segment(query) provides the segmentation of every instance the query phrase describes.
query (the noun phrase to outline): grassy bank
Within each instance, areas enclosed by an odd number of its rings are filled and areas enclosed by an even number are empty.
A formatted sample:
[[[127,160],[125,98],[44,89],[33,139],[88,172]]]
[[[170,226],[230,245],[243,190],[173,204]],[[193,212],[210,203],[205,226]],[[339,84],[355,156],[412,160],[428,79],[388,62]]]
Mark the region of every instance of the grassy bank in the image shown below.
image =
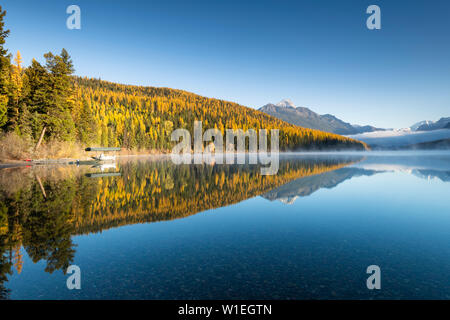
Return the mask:
[[[75,158],[82,157],[85,153],[82,146],[78,143],[74,142],[63,142],[54,140],[43,143],[41,145],[36,151],[35,148],[36,143],[30,139],[21,137],[14,133],[10,132],[5,134],[0,135],[0,161],[4,162],[9,161],[14,161],[30,159],[46,159],[69,158]]]
[[[36,142],[30,139],[21,137],[14,133],[0,134],[0,162],[6,163],[4,162],[12,163],[29,159],[63,159],[67,158],[74,159],[87,159],[94,155],[95,153],[85,151],[86,146],[78,142],[68,142],[53,140],[42,143],[40,147],[36,150],[35,149]],[[149,150],[135,150],[123,149],[120,151],[114,153],[117,155],[133,155],[156,154],[164,154],[169,151]]]

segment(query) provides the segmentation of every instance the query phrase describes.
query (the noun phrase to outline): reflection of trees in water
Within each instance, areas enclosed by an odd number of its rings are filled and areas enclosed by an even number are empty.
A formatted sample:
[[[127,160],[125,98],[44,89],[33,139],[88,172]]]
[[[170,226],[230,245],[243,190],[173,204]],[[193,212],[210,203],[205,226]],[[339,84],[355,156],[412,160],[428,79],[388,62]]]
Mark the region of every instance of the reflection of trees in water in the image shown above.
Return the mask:
[[[71,235],[95,232],[122,225],[174,219],[188,216],[204,210],[216,208],[238,202],[264,193],[295,179],[334,170],[350,164],[354,159],[329,160],[305,159],[293,161],[281,161],[278,175],[266,176],[260,175],[260,167],[256,165],[175,165],[170,162],[137,161],[120,164],[122,175],[99,178],[90,178],[85,174],[89,168],[66,167],[60,168],[20,168],[0,171],[0,288],[0,297],[8,297],[8,291],[3,285],[7,280],[7,275],[12,273],[14,267],[19,274],[22,268],[22,245],[33,262],[46,261],[45,271],[51,273],[57,270],[66,270],[73,260],[75,251]]]
[[[71,220],[71,206],[75,195],[77,191],[76,181],[65,180],[55,183],[47,183],[45,187],[47,198],[43,200],[43,195],[37,190],[33,191],[29,210],[25,220],[23,222],[23,246],[34,263],[41,260],[47,260],[46,271],[51,273],[58,269],[66,270],[69,264],[73,259],[75,250],[72,247],[71,236],[74,230]]]
[[[122,177],[112,177],[99,180],[99,188],[96,193],[96,198],[88,206],[78,210],[74,207],[75,221],[75,227],[78,233],[98,232],[105,229],[122,225],[175,219],[188,216],[204,210],[212,209],[235,203],[261,194],[297,178],[337,169],[350,163],[350,160],[326,160],[308,159],[310,160],[282,161],[277,175],[260,175],[260,167],[255,165],[174,165],[170,162],[131,162],[121,167]]]
[[[73,259],[75,251],[71,239],[74,230],[71,218],[72,214],[71,209],[73,199],[77,189],[76,181],[72,179],[56,181],[46,181],[44,184],[46,197],[44,197],[38,184],[31,181],[26,185],[9,196],[3,191],[0,196],[3,207],[1,214],[1,231],[0,250],[2,259],[0,265],[1,271],[0,282],[5,281],[5,273],[11,274],[13,265],[19,274],[22,268],[22,259],[21,246],[25,249],[30,258],[34,263],[44,259],[47,263],[45,270],[50,273],[61,268],[64,272]],[[6,294],[5,288],[1,286],[0,291]]]
[[[5,253],[7,252],[7,234],[0,234],[0,299],[6,299],[9,294],[9,289],[5,288],[4,284],[7,280],[7,275],[11,273],[11,269],[12,265]],[[3,212],[3,208],[4,210],[3,204],[0,204],[0,211],[1,219],[3,220],[4,217]],[[1,221],[0,223],[4,223],[4,221]]]

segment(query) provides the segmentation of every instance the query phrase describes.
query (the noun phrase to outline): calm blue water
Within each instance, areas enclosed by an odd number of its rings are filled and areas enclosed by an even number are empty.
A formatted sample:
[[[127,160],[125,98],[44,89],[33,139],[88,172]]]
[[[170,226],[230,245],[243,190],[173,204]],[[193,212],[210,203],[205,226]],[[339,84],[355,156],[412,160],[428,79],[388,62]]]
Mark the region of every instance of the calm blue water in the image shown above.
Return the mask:
[[[47,195],[40,205],[49,206],[49,201],[58,201],[52,210],[64,203],[70,208],[68,220],[62,223],[65,227],[53,232],[54,222],[41,223],[39,215],[33,217],[37,200],[17,201],[25,192],[15,184],[14,188],[6,183],[20,174],[34,180],[36,172],[24,173],[28,169],[2,170],[4,206],[8,208],[8,232],[4,231],[3,267],[11,265],[3,284],[11,299],[340,299],[354,298],[359,299],[450,299],[450,153],[400,154],[387,154],[339,156],[312,156],[298,155],[282,160],[291,164],[280,175],[288,175],[296,168],[309,168],[316,163],[322,172],[292,177],[261,190],[256,171],[243,167],[241,173],[249,173],[248,181],[215,196],[216,190],[222,190],[220,179],[225,187],[233,175],[218,166],[203,166],[192,171],[182,171],[172,165],[146,160],[119,164],[113,171],[122,173],[117,177],[86,178],[86,172],[101,172],[94,168],[55,173],[53,168],[39,174]],[[112,213],[115,208],[125,216],[140,208],[153,214],[137,222],[131,218],[107,224],[87,223],[90,218],[82,214],[92,209],[104,195],[107,206]],[[169,216],[163,209],[165,196],[169,198],[167,206],[174,208],[184,199],[200,203],[200,199],[211,199],[205,210],[186,208],[185,217]],[[81,267],[81,290],[68,290],[63,271],[68,264]],[[366,267],[377,264],[381,270],[381,290],[368,290]],[[59,245],[63,242],[73,250],[71,258],[59,257]],[[20,275],[17,269],[17,251],[9,238],[22,238],[14,245],[20,247],[22,258]],[[130,185],[131,198],[117,199],[122,189]],[[37,185],[27,192],[44,199]],[[149,178],[156,173],[164,178],[158,182]],[[107,209],[100,209],[96,214],[109,217]],[[15,226],[13,214],[22,215]],[[81,189],[89,191],[91,199],[81,193]],[[61,234],[61,240],[54,240],[54,234]],[[81,222],[72,228],[74,219]],[[208,183],[198,179],[207,176]],[[55,265],[51,274],[48,265]],[[254,188],[254,194],[244,194]],[[87,206],[77,210],[81,203]]]

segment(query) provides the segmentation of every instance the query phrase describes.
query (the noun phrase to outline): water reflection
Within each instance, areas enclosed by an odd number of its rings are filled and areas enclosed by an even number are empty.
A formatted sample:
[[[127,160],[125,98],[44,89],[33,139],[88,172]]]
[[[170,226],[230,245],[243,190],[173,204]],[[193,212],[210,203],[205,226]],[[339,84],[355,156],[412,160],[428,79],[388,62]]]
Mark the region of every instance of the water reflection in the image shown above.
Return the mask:
[[[331,189],[343,182],[354,177],[366,175],[369,176],[377,173],[378,171],[347,167],[316,175],[297,179],[286,184],[278,188],[272,190],[262,196],[267,199],[272,201],[274,200],[278,200],[286,204],[292,204],[300,197],[308,196],[320,189],[325,188]]]
[[[0,169],[0,298],[7,298],[10,293],[5,287],[9,276],[15,270],[19,275],[23,267],[23,256],[25,252],[34,263],[45,261],[45,271],[51,273],[57,270],[65,271],[74,259],[77,249],[72,241],[72,235],[88,234],[124,225],[170,220],[189,216],[205,210],[217,208],[237,203],[256,196],[261,196],[269,200],[279,200],[285,203],[292,203],[299,197],[308,196],[322,188],[333,188],[345,181],[357,176],[370,176],[389,171],[407,172],[426,179],[436,177],[444,181],[449,181],[450,163],[448,156],[423,159],[387,157],[367,157],[360,155],[335,155],[331,156],[315,155],[281,157],[278,175],[267,176],[261,175],[259,165],[219,165],[215,164],[191,165],[175,165],[169,161],[152,161],[148,159],[124,161],[106,167],[89,165],[52,167],[41,166]]]
[[[437,179],[446,182],[450,182],[450,156],[446,154],[433,154],[425,156],[416,156],[407,154],[402,156],[382,155],[373,155],[369,157],[365,157],[359,161],[343,168],[325,172],[319,175],[314,175],[297,179],[272,190],[262,196],[270,201],[278,200],[286,204],[293,204],[298,198],[308,196],[320,189],[325,188],[332,189],[341,183],[354,177],[367,176],[389,172],[404,172],[426,180]]]
[[[286,159],[281,162],[278,174],[271,176],[260,175],[260,167],[256,165],[175,165],[168,161],[127,161],[119,164],[119,171],[115,164],[107,166],[23,167],[0,170],[1,199],[0,216],[0,283],[4,283],[14,267],[19,274],[22,268],[22,250],[26,251],[34,263],[42,260],[46,261],[46,271],[50,273],[57,269],[66,270],[74,258],[75,249],[70,236],[77,234],[85,234],[123,225],[175,219],[188,216],[204,210],[229,205],[264,193],[297,178],[315,175],[338,169],[357,161],[362,157],[343,157],[338,159],[309,157],[303,159]],[[8,291],[0,284],[2,297],[7,296]]]

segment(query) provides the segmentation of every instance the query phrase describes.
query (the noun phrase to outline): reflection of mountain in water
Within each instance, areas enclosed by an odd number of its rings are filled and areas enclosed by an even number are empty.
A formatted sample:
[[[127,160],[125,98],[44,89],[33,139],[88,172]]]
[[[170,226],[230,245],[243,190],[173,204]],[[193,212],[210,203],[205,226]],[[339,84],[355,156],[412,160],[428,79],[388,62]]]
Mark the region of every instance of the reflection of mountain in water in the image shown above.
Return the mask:
[[[430,153],[425,156],[413,153],[401,155],[380,156],[370,157],[364,161],[351,166],[379,172],[403,172],[408,173],[420,178],[428,180],[434,179],[438,179],[444,182],[450,182],[450,153]]]
[[[344,181],[356,176],[362,176],[364,175],[369,176],[377,173],[376,171],[359,168],[350,167],[346,167],[337,170],[316,175],[297,179],[270,191],[262,196],[270,201],[277,200],[287,204],[293,204],[298,197],[308,196],[322,188],[326,188],[330,189],[335,187]]]
[[[339,169],[322,173],[322,174],[300,178],[285,184],[266,193],[262,197],[271,201],[278,200],[286,204],[292,204],[300,197],[308,196],[322,188],[334,188],[339,184],[353,177],[366,176],[370,176],[378,173],[391,172],[402,172],[410,174],[420,178],[429,180],[434,179],[439,179],[444,182],[450,182],[450,155],[445,153],[438,153],[425,155],[403,154],[390,155],[376,154],[352,165]]]
[[[416,169],[411,172],[416,176],[427,180],[429,180],[437,178],[444,182],[450,182],[450,171],[441,171],[429,169]]]

